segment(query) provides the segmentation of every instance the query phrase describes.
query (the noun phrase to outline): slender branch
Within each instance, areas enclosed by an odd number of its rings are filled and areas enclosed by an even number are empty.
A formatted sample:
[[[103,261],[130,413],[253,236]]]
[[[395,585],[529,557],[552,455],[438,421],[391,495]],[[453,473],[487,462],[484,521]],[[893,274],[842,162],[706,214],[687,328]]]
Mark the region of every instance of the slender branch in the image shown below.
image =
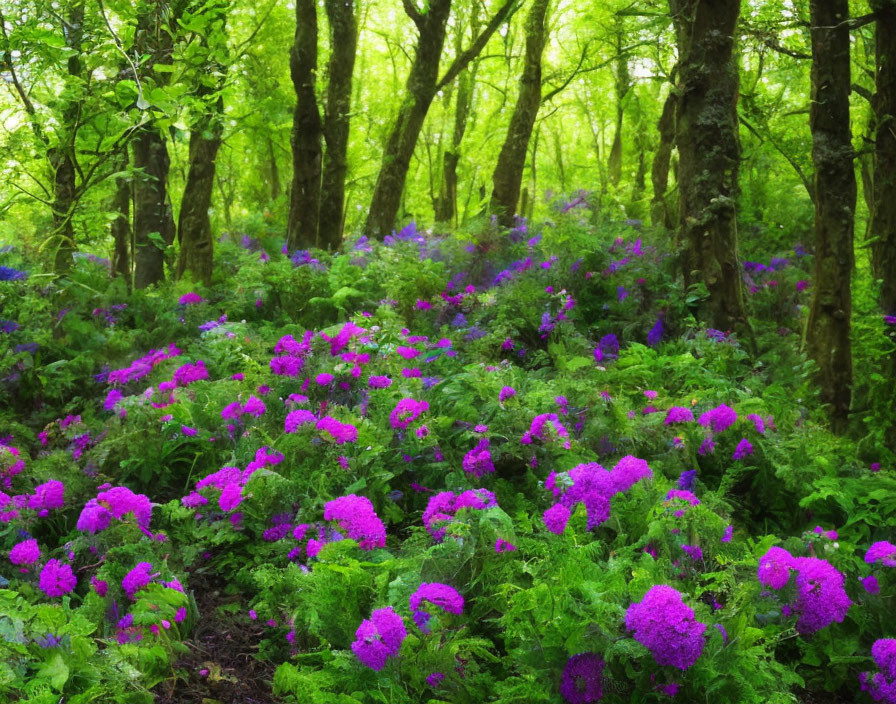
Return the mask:
[[[796,160],[782,149],[780,145],[769,135],[766,139],[744,116],[739,116],[739,122],[747,128],[762,144],[767,140],[776,151],[777,151],[785,158],[795,171],[800,179],[811,199],[814,203],[815,198],[814,193],[814,187],[802,168]]]
[[[579,73],[585,59],[588,54],[588,50],[590,46],[590,42],[586,42],[578,62],[574,70],[569,75],[566,80],[557,87],[540,98],[542,103],[547,102],[566,88]]]
[[[53,207],[53,203],[35,194],[30,192],[15,182],[11,182],[12,186],[30,197],[44,204],[52,209]]]
[[[854,82],[851,86],[851,91],[859,95],[864,98],[870,103],[872,102],[872,92],[868,89],[861,85]]]
[[[273,0],[262,18],[254,30],[250,33],[249,37],[238,45],[233,52],[235,57],[240,58],[243,54],[243,48],[252,42],[264,25],[268,19],[273,10],[278,4],[279,0]]]
[[[28,116],[33,131],[38,140],[48,146],[49,142],[44,134],[37,117],[37,112],[27,93],[24,89],[18,77],[14,64],[8,34],[6,30],[6,19],[1,9],[0,12],[0,36],[2,36],[4,47],[4,62],[10,74],[13,85]]]

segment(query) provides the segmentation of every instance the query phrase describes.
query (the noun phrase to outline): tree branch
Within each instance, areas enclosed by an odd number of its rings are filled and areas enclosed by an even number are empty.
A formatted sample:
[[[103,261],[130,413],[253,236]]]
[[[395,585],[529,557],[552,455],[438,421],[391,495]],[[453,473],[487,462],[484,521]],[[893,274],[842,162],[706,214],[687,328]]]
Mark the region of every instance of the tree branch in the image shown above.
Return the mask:
[[[851,86],[851,91],[861,96],[871,103],[873,96],[871,91],[863,86],[854,82]]]
[[[0,12],[0,36],[2,36],[4,47],[3,60],[10,74],[13,85],[25,110],[34,133],[38,140],[46,145],[50,145],[37,119],[37,112],[27,93],[24,89],[15,70],[8,34],[5,27],[6,19],[1,9]]]
[[[482,50],[495,32],[521,5],[520,0],[506,0],[505,4],[499,9],[485,28],[476,38],[467,50],[458,55],[436,87],[436,91],[442,90],[446,86],[451,83]],[[412,0],[402,0],[407,3]]]
[[[405,12],[418,28],[422,30],[424,19],[413,0],[402,0],[403,7]]]

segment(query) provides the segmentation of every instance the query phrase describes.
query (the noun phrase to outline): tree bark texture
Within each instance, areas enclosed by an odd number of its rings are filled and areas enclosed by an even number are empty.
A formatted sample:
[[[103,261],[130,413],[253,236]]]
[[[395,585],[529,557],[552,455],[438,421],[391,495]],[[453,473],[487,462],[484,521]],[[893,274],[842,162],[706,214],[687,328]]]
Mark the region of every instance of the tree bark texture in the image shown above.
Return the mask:
[[[342,242],[343,232],[348,143],[349,139],[352,88],[352,81],[358,36],[358,29],[353,0],[326,0],[325,5],[330,27],[331,53],[328,65],[328,87],[325,120],[323,129],[326,145],[323,167],[319,220],[319,238],[321,247],[330,250],[336,250]]]
[[[874,156],[872,184],[872,217],[868,232],[872,240],[872,263],[874,275],[882,280],[880,303],[885,315],[896,315],[896,2],[888,0],[871,4],[877,12],[876,37],[876,88],[872,102],[874,114]]]
[[[624,101],[631,88],[631,76],[628,65],[628,58],[623,54],[624,36],[624,27],[621,18],[617,18],[615,40],[617,56],[615,62],[616,119],[614,137],[608,159],[608,172],[610,183],[613,187],[618,187],[622,176],[623,152]]]
[[[112,201],[111,208],[115,215],[110,225],[110,233],[114,242],[111,264],[111,271],[113,276],[119,276],[124,279],[129,290],[132,284],[131,277],[130,245],[131,239],[130,216],[131,186],[130,180],[124,176],[117,176],[115,183],[115,190]],[[128,150],[124,148],[116,160],[116,170],[122,172],[126,170],[129,162]]]
[[[150,121],[140,127],[133,137],[133,166],[137,172],[134,185],[134,230],[133,235],[134,287],[140,289],[164,280],[165,252],[175,239],[175,226],[167,186],[170,162],[164,137],[160,130]],[[133,50],[139,55],[147,55],[147,72],[143,77],[144,88],[150,81],[161,85],[167,81],[167,73],[153,71],[153,65],[172,63],[173,36],[166,28],[174,27],[185,6],[183,0],[176,2],[143,3],[139,12]]]
[[[471,68],[461,73],[458,80],[451,147],[444,152],[442,168],[442,188],[437,203],[435,215],[436,221],[448,223],[456,220],[457,210],[457,190],[458,186],[457,169],[460,162],[460,148],[466,129],[472,102],[476,68],[475,63]]]
[[[381,168],[378,176],[365,226],[365,235],[380,240],[391,232],[399,210],[408,170],[426,115],[436,92],[440,59],[445,38],[447,21],[451,6],[451,0],[431,0],[427,13],[419,16],[418,28],[419,33],[414,60],[406,84],[406,95],[385,146]]]
[[[676,117],[676,140],[679,152],[679,215],[681,255],[685,285],[704,284],[710,295],[701,304],[697,314],[716,329],[741,331],[753,340],[744,305],[741,270],[737,254],[736,204],[740,154],[737,111],[739,72],[734,56],[734,34],[740,10],[740,0],[669,0],[678,41],[679,54]]]
[[[542,77],[542,57],[547,36],[546,18],[550,0],[533,0],[526,21],[526,47],[523,70],[517,100],[504,142],[492,177],[493,187],[489,209],[497,218],[499,224],[505,227],[512,227],[517,207],[530,138],[541,103]]]
[[[319,216],[321,185],[322,144],[323,128],[315,91],[318,52],[317,41],[318,26],[315,0],[296,0],[296,28],[293,45],[290,54],[290,70],[297,100],[295,109],[291,139],[293,162],[293,171],[287,231],[287,246],[291,249],[318,246]]]
[[[188,272],[208,286],[212,278],[214,243],[209,213],[214,186],[216,159],[222,140],[222,131],[223,99],[219,96],[214,105],[214,113],[205,116],[191,132],[189,148],[189,168],[178,220],[178,236],[180,243],[177,275],[180,279]]]
[[[651,203],[651,221],[654,227],[662,227],[670,231],[674,226],[672,212],[667,201],[667,192],[672,152],[675,145],[675,113],[677,101],[677,94],[673,89],[666,98],[658,125],[659,143],[652,163],[651,176],[653,191],[653,195]]]
[[[156,127],[150,124],[140,128],[133,140],[133,164],[140,172],[136,177],[134,189],[134,286],[139,290],[164,280],[165,251],[175,240],[175,225],[167,191],[167,183],[170,161],[164,138]]]
[[[77,191],[76,142],[79,116],[81,111],[81,98],[68,95],[62,110],[62,122],[59,143],[49,151],[49,160],[54,172],[53,199],[53,237],[56,241],[54,260],[54,269],[58,274],[67,271],[72,267],[75,246],[72,218],[78,197]],[[67,60],[67,74],[72,81],[81,80],[82,67],[81,58],[81,44],[83,36],[84,3],[80,2],[73,5],[64,22],[65,46],[74,52]]]
[[[812,0],[810,6],[812,50],[810,125],[813,141],[813,161],[815,168],[815,255],[812,299],[806,334],[807,351],[817,364],[822,401],[829,406],[834,432],[842,432],[846,429],[851,399],[852,365],[850,336],[851,316],[851,276],[854,262],[853,239],[857,189],[853,161],[854,154],[851,140],[849,102],[850,88],[850,67],[849,0]]]

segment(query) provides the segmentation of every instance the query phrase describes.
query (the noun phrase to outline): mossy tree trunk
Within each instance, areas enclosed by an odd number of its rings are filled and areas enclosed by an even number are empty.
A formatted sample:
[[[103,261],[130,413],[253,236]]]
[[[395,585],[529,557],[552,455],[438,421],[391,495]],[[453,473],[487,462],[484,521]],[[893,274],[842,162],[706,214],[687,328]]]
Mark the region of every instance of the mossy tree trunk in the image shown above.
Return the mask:
[[[150,121],[143,124],[135,133],[132,143],[132,163],[136,172],[134,186],[134,229],[133,233],[134,287],[140,290],[165,279],[165,257],[167,249],[175,240],[175,226],[167,187],[170,161],[164,136],[154,122]],[[142,83],[146,84],[150,80],[158,84],[164,84],[168,73],[154,71],[153,66],[160,64],[171,64],[173,57],[173,37],[168,28],[175,27],[185,5],[183,1],[144,3],[140,6],[133,49],[137,55],[148,57],[143,65],[147,67]]]
[[[872,102],[874,114],[874,152],[872,184],[872,205],[870,209],[873,214],[869,228],[869,234],[872,239],[872,264],[875,277],[882,279],[880,303],[885,314],[896,315],[896,0],[877,0],[871,6],[877,12],[876,33],[876,88]]]
[[[813,141],[813,161],[815,169],[815,256],[812,299],[806,333],[807,350],[818,366],[818,377],[822,400],[829,408],[834,432],[843,432],[847,426],[851,399],[852,365],[850,336],[851,318],[851,278],[854,260],[853,243],[857,188],[853,161],[854,153],[851,139],[849,101],[851,80],[850,67],[849,0],[811,0],[810,5],[812,50],[810,125]]]
[[[350,125],[352,82],[358,36],[358,29],[353,0],[326,0],[325,6],[329,22],[331,53],[328,65],[328,81],[327,100],[323,130],[326,146],[323,165],[319,220],[319,239],[321,247],[330,250],[338,249],[343,237],[345,193],[345,181],[347,170],[347,154]]]
[[[212,279],[214,243],[209,213],[214,186],[216,158],[222,142],[223,98],[219,96],[211,105],[212,111],[203,117],[191,131],[189,147],[189,168],[178,220],[178,234],[180,249],[176,275],[180,278],[189,272],[196,279],[208,285]]]
[[[619,186],[622,176],[623,154],[623,134],[625,110],[625,100],[631,88],[631,76],[628,64],[628,56],[623,52],[624,36],[625,29],[622,18],[617,16],[614,36],[616,53],[614,79],[614,85],[616,97],[616,115],[614,136],[608,159],[608,172],[610,184],[615,188]]]
[[[696,312],[705,322],[720,330],[736,330],[753,340],[744,304],[741,270],[737,254],[736,205],[740,155],[737,110],[739,71],[734,55],[735,32],[740,10],[740,0],[670,0],[679,52],[676,117],[676,140],[679,152],[679,216],[681,261],[686,287],[703,284],[708,293]]]
[[[529,142],[541,103],[542,79],[542,57],[547,37],[546,18],[550,0],[533,0],[526,22],[526,49],[518,96],[505,139],[492,177],[493,185],[489,209],[497,217],[499,224],[505,227],[512,226],[519,198]]]
[[[316,83],[318,50],[317,39],[318,29],[316,0],[296,0],[296,29],[290,55],[290,72],[296,95],[296,101],[291,139],[293,163],[293,171],[287,231],[287,246],[291,249],[318,246],[319,216],[321,185],[322,146],[323,128],[315,88]]]

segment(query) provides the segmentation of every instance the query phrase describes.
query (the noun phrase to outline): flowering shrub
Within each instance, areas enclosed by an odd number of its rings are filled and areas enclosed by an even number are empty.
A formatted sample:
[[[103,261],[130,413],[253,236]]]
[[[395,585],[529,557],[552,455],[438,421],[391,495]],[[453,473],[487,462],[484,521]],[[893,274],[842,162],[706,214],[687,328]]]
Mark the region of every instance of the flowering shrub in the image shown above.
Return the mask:
[[[778,319],[755,319],[764,364],[755,364],[734,333],[694,327],[665,252],[626,229],[584,223],[585,195],[559,209],[551,228],[522,223],[508,234],[492,228],[444,238],[411,228],[386,243],[358,241],[337,254],[304,251],[286,256],[263,240],[221,242],[215,285],[193,292],[167,286],[131,294],[101,282],[43,295],[39,276],[11,277],[0,285],[16,288],[1,322],[0,546],[5,566],[0,583],[0,686],[0,701],[46,697],[138,702],[182,687],[214,700],[251,660],[283,701],[368,703],[670,701],[784,702],[823,690],[885,702],[895,682],[888,642],[896,563],[893,459],[873,435],[859,443],[825,432],[798,353],[778,343]],[[774,275],[797,280],[806,274],[790,263]],[[744,272],[758,283],[768,271]]]

